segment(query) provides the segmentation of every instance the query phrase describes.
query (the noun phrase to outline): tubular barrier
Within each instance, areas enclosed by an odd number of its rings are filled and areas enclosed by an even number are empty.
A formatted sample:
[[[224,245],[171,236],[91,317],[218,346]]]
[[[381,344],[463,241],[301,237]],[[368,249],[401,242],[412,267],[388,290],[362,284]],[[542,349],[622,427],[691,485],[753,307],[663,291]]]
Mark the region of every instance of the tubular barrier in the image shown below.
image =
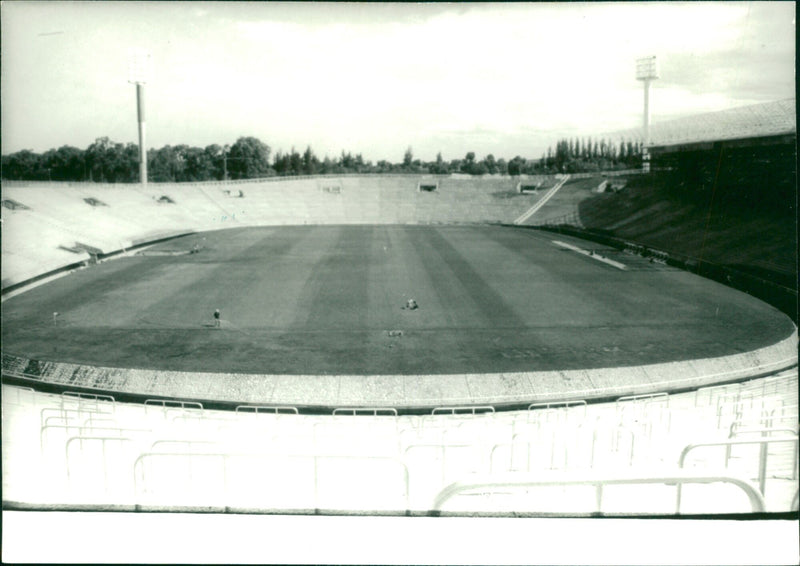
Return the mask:
[[[269,406],[247,405],[238,405],[235,409],[235,413],[259,413],[290,414],[299,414],[297,407],[285,406]]]
[[[360,408],[354,408],[346,407],[344,408],[338,408],[334,409],[332,414],[335,416],[346,414],[353,416],[361,414],[376,416],[382,415],[385,416],[398,416],[398,411],[394,408],[379,407],[379,408],[368,407]]]
[[[431,415],[450,414],[450,415],[463,414],[470,414],[474,415],[480,413],[495,413],[495,407],[488,405],[484,406],[464,406],[442,407],[437,407],[432,410]]]
[[[147,413],[147,406],[153,406],[160,407],[165,415],[166,415],[169,409],[177,409],[195,411],[203,411],[203,405],[198,402],[168,399],[147,399],[144,401],[145,413]]]
[[[229,493],[228,484],[229,468],[232,460],[239,458],[250,460],[254,459],[268,461],[276,459],[293,460],[309,460],[313,466],[313,499],[316,509],[320,509],[320,480],[319,465],[321,461],[332,460],[361,461],[365,460],[386,462],[399,466],[402,472],[403,494],[406,512],[409,506],[409,472],[405,463],[396,458],[380,456],[348,456],[337,454],[321,454],[249,453],[211,452],[196,453],[176,452],[149,452],[138,455],[134,463],[134,488],[137,501],[140,501],[148,482],[145,470],[145,462],[150,459],[169,458],[185,458],[212,459],[221,461],[222,465],[221,495],[227,504]]]
[[[764,496],[765,490],[767,460],[768,454],[767,449],[767,445],[771,443],[788,442],[798,443],[798,435],[791,437],[764,438],[753,440],[732,440],[689,444],[682,450],[678,464],[682,470],[687,456],[692,451],[701,447],[730,447],[738,445],[751,445],[755,444],[760,445],[758,464],[759,472],[758,471],[759,491]],[[728,460],[730,456],[730,452],[726,450],[725,466],[728,467]],[[681,494],[679,485],[678,492],[678,501],[680,502]]]
[[[585,472],[546,474],[535,474],[516,472],[486,476],[475,476],[467,480],[453,483],[444,488],[432,502],[430,515],[438,516],[443,506],[452,498],[463,493],[479,490],[486,492],[516,488],[554,486],[594,486],[596,491],[595,513],[602,513],[603,487],[613,485],[664,484],[670,485],[677,484],[678,488],[685,483],[730,483],[740,488],[747,496],[753,513],[765,512],[765,504],[762,495],[747,481],[738,477],[709,473],[688,473],[682,469],[664,474],[633,474]],[[680,495],[679,491],[676,500],[675,514],[680,514]]]

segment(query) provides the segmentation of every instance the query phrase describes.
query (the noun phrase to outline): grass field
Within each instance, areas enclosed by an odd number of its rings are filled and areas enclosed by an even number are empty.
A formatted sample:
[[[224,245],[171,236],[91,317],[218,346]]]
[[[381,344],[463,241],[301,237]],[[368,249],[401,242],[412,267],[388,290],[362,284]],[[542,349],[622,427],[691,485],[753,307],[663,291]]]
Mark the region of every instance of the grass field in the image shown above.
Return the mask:
[[[109,366],[223,372],[306,374],[425,374],[567,369],[627,366],[729,355],[773,344],[792,333],[792,322],[772,308],[741,293],[684,272],[610,250],[601,252],[628,266],[624,271],[553,244],[553,234],[496,226],[301,226],[274,228],[249,228],[196,234],[151,247],[149,252],[185,252],[198,244],[199,253],[186,255],[143,255],[117,259],[74,273],[3,302],[2,335],[4,352],[41,359]],[[213,328],[212,312],[220,308],[223,328]],[[421,307],[414,311],[401,309],[410,297]],[[597,245],[557,236],[587,249]]]

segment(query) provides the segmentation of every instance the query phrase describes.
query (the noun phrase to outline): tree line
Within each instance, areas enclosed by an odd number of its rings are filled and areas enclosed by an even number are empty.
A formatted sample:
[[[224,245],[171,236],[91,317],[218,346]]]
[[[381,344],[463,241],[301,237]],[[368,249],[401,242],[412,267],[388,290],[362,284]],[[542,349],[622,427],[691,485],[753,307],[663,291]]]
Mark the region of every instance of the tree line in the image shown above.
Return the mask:
[[[504,175],[574,173],[640,167],[642,144],[622,140],[617,144],[604,139],[562,139],[538,159],[527,159],[517,156],[507,161],[490,154],[479,160],[474,152],[468,152],[463,159],[444,160],[440,151],[435,160],[428,162],[415,158],[411,146],[406,150],[401,161],[397,163],[381,160],[374,163],[364,159],[362,155],[343,151],[335,159],[327,156],[320,160],[309,145],[302,154],[293,148],[288,152],[279,151],[273,156],[269,146],[255,137],[241,137],[231,145],[212,144],[204,148],[179,145],[147,150],[148,182],[180,182],[247,179],[276,176],[341,174],[356,173],[422,173],[433,174]],[[2,180],[24,180],[123,183],[139,182],[138,146],[132,143],[122,144],[103,136],[84,149],[67,145],[38,154],[28,149],[2,156]]]
[[[570,173],[575,173],[640,167],[642,162],[643,143],[639,142],[620,140],[618,144],[605,138],[599,140],[591,138],[582,139],[578,138],[570,139],[561,139],[557,144],[554,152],[549,147],[546,156],[542,155],[542,162],[561,172]]]

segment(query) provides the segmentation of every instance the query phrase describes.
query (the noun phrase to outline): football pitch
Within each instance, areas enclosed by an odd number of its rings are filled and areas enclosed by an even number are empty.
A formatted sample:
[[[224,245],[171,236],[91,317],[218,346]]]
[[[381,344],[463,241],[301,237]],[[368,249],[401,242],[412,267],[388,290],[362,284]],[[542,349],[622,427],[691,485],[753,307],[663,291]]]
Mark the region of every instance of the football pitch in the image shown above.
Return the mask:
[[[103,262],[27,291],[2,303],[3,352],[41,360],[115,367],[209,372],[326,375],[398,375],[514,372],[619,367],[727,356],[771,345],[792,334],[793,323],[775,309],[740,292],[683,271],[591,243],[546,232],[498,226],[357,226],[252,227],[194,234],[148,248],[144,253]],[[215,327],[214,309],[220,309],[221,326]],[[420,306],[414,310],[403,308],[411,298]]]

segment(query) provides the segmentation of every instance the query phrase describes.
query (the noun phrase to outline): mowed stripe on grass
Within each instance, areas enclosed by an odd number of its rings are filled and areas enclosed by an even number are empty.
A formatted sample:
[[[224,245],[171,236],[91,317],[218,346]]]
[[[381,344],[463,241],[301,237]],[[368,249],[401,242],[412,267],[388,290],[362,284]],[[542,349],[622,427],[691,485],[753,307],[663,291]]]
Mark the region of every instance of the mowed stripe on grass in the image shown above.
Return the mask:
[[[216,308],[221,308],[224,318],[230,316],[229,307],[237,307],[241,298],[250,301],[257,300],[257,294],[246,292],[255,282],[262,281],[272,257],[282,255],[294,240],[289,232],[279,236],[272,231],[246,229],[220,232],[209,235],[210,247],[202,253],[168,258],[157,258],[162,264],[163,272],[134,284],[129,296],[118,299],[128,302],[133,310],[138,313],[136,327],[175,328],[201,328],[213,323],[213,313]],[[136,309],[138,300],[146,301]],[[154,302],[149,297],[155,297],[161,299]]]
[[[7,352],[45,359],[112,366],[251,373],[369,374],[490,372],[605,367],[720,356],[773,344],[792,332],[791,322],[748,296],[687,273],[647,268],[622,272],[573,253],[561,251],[536,232],[492,226],[295,226],[278,228],[247,228],[198,234],[168,243],[171,250],[202,244],[200,254],[128,258],[112,261],[42,286],[3,302],[3,345]],[[221,332],[211,327],[213,310],[220,307],[224,323]],[[409,297],[421,306],[413,312],[401,308]],[[52,324],[52,311],[64,313],[58,327]]]
[[[320,261],[313,266],[300,295],[291,329],[314,330],[338,330],[343,331],[364,329],[367,311],[372,306],[367,304],[367,281],[369,266],[372,260],[370,251],[373,227],[352,227],[340,226],[326,232],[332,244]]]

